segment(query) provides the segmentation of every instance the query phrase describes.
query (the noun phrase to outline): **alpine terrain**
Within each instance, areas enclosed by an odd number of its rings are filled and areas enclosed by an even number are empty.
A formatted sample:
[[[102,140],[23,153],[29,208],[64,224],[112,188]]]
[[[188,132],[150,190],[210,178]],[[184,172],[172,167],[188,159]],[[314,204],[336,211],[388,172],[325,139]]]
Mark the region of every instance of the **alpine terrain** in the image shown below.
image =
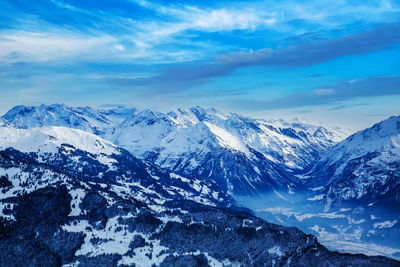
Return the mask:
[[[224,113],[211,109],[205,109],[198,107],[166,113],[144,110],[130,109],[122,107],[103,107],[96,109],[88,107],[72,107],[56,104],[47,106],[16,106],[2,117],[5,123],[24,129],[47,126],[62,126],[75,128],[90,132],[126,149],[137,157],[179,174],[194,176],[202,180],[213,180],[224,190],[231,194],[260,194],[274,190],[287,193],[298,190],[303,190],[303,186],[294,175],[318,158],[344,135],[340,132],[329,130],[323,127],[299,122],[270,121],[249,118],[233,113]]]
[[[262,199],[269,195],[287,204],[294,198],[308,197],[308,203],[337,215],[336,209],[364,214],[375,207],[398,200],[396,177],[399,119],[392,118],[336,144],[339,134],[321,127],[295,122],[257,120],[231,113],[221,113],[212,109],[194,108],[165,113],[115,107],[90,108],[68,107],[62,104],[36,107],[17,106],[3,116],[0,131],[0,266],[272,266],[400,266],[399,262],[388,257],[332,252],[319,243],[316,237],[293,227],[269,223],[254,215],[266,215],[241,206],[241,195],[253,199]],[[311,233],[302,221],[321,214],[293,213],[280,223],[290,225],[293,218],[297,219],[297,226]],[[398,221],[382,222],[377,216],[378,229],[390,229]],[[371,178],[369,186],[355,188],[357,178],[365,180],[368,174]],[[347,192],[341,180],[346,180],[349,188],[366,194],[337,193]],[[355,207],[341,209],[348,199]],[[264,203],[263,208],[270,211],[274,202]],[[357,172],[359,164],[366,164],[363,172]],[[360,146],[356,155],[351,154],[355,146]],[[311,184],[319,185],[317,189],[310,187]],[[369,136],[375,141],[368,144]]]

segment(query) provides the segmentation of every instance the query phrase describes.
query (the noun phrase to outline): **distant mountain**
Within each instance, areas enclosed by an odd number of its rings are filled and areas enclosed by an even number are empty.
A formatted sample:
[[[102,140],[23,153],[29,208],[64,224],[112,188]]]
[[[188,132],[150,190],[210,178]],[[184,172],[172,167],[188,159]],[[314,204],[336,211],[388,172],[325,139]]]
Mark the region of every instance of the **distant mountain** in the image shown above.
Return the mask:
[[[268,223],[243,210],[234,207],[230,198],[218,189],[217,185],[193,178],[189,179],[166,171],[133,157],[129,152],[93,134],[79,130],[62,127],[47,127],[27,129],[19,129],[0,126],[0,266],[115,266],[119,265],[158,266],[287,266],[350,266],[398,266],[400,262],[384,257],[371,257],[331,252],[317,242],[315,237],[305,234],[297,229]]]
[[[203,109],[198,107],[166,113],[143,110],[129,109],[122,107],[103,107],[96,109],[88,107],[72,107],[57,104],[48,106],[44,105],[34,107],[16,106],[2,117],[6,123],[22,128],[28,128],[46,126],[65,126],[91,132],[104,138],[126,149],[137,157],[148,161],[181,175],[194,176],[204,181],[213,179],[224,190],[232,194],[253,194],[267,192],[272,190],[289,193],[302,189],[302,185],[293,174],[300,171],[322,155],[321,154],[340,140],[340,134],[322,127],[298,122],[290,123],[281,120],[273,121],[254,119],[236,114],[219,112],[213,109]]]
[[[331,148],[312,168],[307,177],[306,182],[314,187],[319,186],[323,186],[319,193],[323,193],[323,199],[328,210],[332,205],[340,206],[344,202],[354,202],[359,205],[362,203],[372,205],[382,204],[388,207],[392,207],[400,212],[400,164],[400,116],[395,116],[376,124],[372,127],[356,133]]]

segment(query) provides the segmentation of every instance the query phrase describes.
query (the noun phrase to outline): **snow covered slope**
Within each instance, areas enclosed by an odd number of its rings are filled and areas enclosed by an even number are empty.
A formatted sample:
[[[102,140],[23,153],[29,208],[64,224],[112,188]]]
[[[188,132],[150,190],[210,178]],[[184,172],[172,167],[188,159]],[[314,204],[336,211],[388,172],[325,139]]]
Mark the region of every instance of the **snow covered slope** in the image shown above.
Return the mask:
[[[1,196],[3,197],[17,196],[53,183],[62,183],[69,179],[80,179],[92,181],[98,183],[112,184],[119,190],[126,191],[127,194],[134,194],[143,201],[152,199],[156,197],[163,199],[186,199],[214,205],[228,205],[232,202],[228,196],[220,190],[218,186],[213,182],[206,183],[194,178],[190,179],[163,170],[149,163],[145,163],[134,157],[127,151],[118,147],[96,135],[76,129],[54,126],[28,129],[18,129],[6,127],[0,127],[0,152],[4,157],[30,165],[25,168],[17,167],[0,169],[0,175],[8,177],[13,181],[14,189]]]
[[[258,120],[232,113],[224,113],[211,109],[203,109],[198,107],[166,113],[145,110],[127,109],[122,107],[78,108],[55,104],[48,106],[43,105],[36,107],[17,106],[3,116],[4,120],[17,127],[26,128],[46,126],[66,126],[94,133],[128,150],[134,155],[182,175],[195,176],[205,180],[216,180],[221,187],[232,193],[249,194],[272,190],[291,192],[302,187],[292,173],[301,170],[320,156],[328,148],[340,139],[339,135],[322,127],[296,122]]]
[[[376,124],[372,127],[356,133],[332,148],[312,169],[309,174],[308,184],[315,186],[320,185],[324,187],[321,191],[325,194],[324,199],[328,207],[332,204],[338,204],[344,201],[348,201],[355,200],[359,202],[372,203],[376,201],[384,202],[388,205],[398,206],[400,203],[400,116],[395,116]]]
[[[62,144],[67,144],[73,146],[78,149],[94,154],[103,154],[110,155],[114,153],[118,154],[118,148],[110,142],[103,139],[96,135],[81,130],[62,127],[48,127],[34,128],[27,130],[8,127],[0,127],[0,149],[4,149],[8,147],[11,147],[22,152],[26,152],[57,153]]]

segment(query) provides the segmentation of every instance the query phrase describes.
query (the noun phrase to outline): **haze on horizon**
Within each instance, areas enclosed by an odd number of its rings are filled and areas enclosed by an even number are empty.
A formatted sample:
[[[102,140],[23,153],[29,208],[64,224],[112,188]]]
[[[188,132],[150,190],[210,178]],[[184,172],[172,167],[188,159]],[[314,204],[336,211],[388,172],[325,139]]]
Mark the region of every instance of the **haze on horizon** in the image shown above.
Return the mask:
[[[0,112],[4,113],[17,104],[30,105],[64,103],[69,105],[96,106],[108,103],[124,104],[129,106],[168,109],[200,105],[262,118],[275,118],[292,119],[297,117],[332,125],[337,125],[354,130],[363,128],[390,116],[400,114],[400,1],[302,1],[301,5],[293,1],[153,1],[131,0],[106,1],[50,0],[27,1],[8,0],[0,2]]]

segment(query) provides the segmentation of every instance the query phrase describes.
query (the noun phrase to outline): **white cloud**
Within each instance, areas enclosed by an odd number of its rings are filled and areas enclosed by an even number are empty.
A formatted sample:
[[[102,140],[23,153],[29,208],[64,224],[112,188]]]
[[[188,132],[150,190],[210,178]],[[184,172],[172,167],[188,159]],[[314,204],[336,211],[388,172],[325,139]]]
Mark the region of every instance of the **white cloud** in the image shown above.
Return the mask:
[[[379,229],[386,228],[390,228],[394,226],[397,222],[397,220],[392,220],[394,221],[387,221],[376,223],[373,224],[373,227],[376,228],[381,228]]]
[[[284,24],[293,20],[302,20],[309,21],[326,26],[336,27],[343,24],[362,20],[373,22],[386,22],[391,19],[386,13],[394,13],[400,11],[400,6],[394,2],[389,0],[364,3],[360,2],[329,0],[323,2],[315,0],[299,2],[289,1],[279,1],[272,3],[269,1],[258,1],[227,4],[224,8],[202,8],[188,5],[170,4],[161,5],[143,0],[136,0],[135,3],[143,7],[168,17],[174,18],[176,22],[171,22],[164,25],[171,29],[170,33],[192,29],[204,31],[253,30],[260,27],[269,27],[274,26],[274,29],[281,28],[277,24]],[[291,27],[283,27],[289,31]]]
[[[189,16],[193,18],[190,24],[189,24],[192,28],[201,30],[210,31],[238,30],[254,30],[262,25],[270,25],[276,22],[276,18],[270,18],[264,19],[261,15],[254,12],[241,11],[221,9],[215,9],[217,10],[205,11],[198,10],[197,16]]]
[[[188,31],[211,32],[242,30],[254,31],[259,29],[266,28],[282,32],[290,32],[294,35],[315,30],[334,28],[344,24],[362,20],[377,22],[384,22],[391,18],[385,13],[400,11],[399,6],[390,1],[382,1],[374,3],[354,3],[347,1],[328,0],[323,3],[315,0],[305,1],[300,4],[292,1],[281,1],[272,3],[263,1],[231,3],[227,2],[222,9],[218,6],[210,7],[203,7],[180,4],[173,4],[166,2],[160,4],[143,0],[132,0],[137,4],[158,14],[157,20],[136,22],[136,34],[133,38],[137,43],[140,39],[140,48],[146,51],[150,51],[159,44],[174,43],[180,43],[182,38],[190,37]],[[296,20],[302,20],[310,22],[314,25],[312,29],[290,26],[290,22]],[[186,59],[192,58],[194,51],[186,50]],[[191,40],[191,46],[199,45],[198,41]],[[208,49],[214,48],[215,44],[210,44]],[[226,50],[238,48],[231,47]]]
[[[123,45],[119,44],[115,44],[117,45],[114,45],[114,48],[119,51],[125,51],[126,49]]]
[[[324,26],[336,27],[342,24],[362,20],[367,20],[377,22],[384,22],[393,17],[384,14],[400,11],[399,6],[392,1],[381,1],[374,3],[353,3],[346,1],[328,0],[323,3],[315,0],[303,2],[301,5],[292,1],[281,1],[273,3],[262,1],[225,3],[224,7],[214,6],[204,8],[185,4],[172,4],[168,1],[161,4],[140,0],[131,0],[135,3],[158,14],[151,19],[143,19],[137,20],[121,16],[116,13],[98,13],[68,4],[60,0],[52,0],[55,4],[66,9],[83,14],[88,14],[97,20],[96,26],[86,35],[82,34],[79,30],[66,32],[61,26],[55,26],[39,20],[31,24],[39,26],[36,34],[33,30],[28,31],[0,32],[0,59],[4,61],[47,61],[74,57],[113,60],[117,58],[127,60],[146,60],[153,63],[164,63],[197,60],[205,55],[214,55],[225,50],[238,49],[237,45],[233,44],[223,46],[211,40],[192,39],[199,32],[216,32],[238,30],[256,31],[263,28],[267,28],[279,31],[286,31],[293,35],[317,29],[304,29],[300,27],[292,28],[289,22],[295,20],[303,20]],[[101,26],[105,24],[120,28],[120,32],[105,34]],[[169,49],[158,50],[157,46],[165,44],[169,45]],[[21,20],[21,30],[26,21]]]
[[[174,18],[175,22],[156,23],[160,26],[158,30],[153,31],[154,34],[159,35],[169,35],[188,30],[196,30],[208,32],[219,31],[244,30],[254,30],[259,27],[266,26],[270,26],[274,24],[278,21],[280,14],[276,12],[270,12],[263,8],[257,9],[253,7],[249,7],[242,6],[238,7],[216,8],[211,8],[203,9],[195,6],[183,5],[160,5],[141,0],[135,2],[143,7],[150,9],[165,16]]]
[[[97,48],[103,48],[108,46],[115,41],[113,37],[109,36],[102,36],[98,37],[74,35],[73,34],[63,35],[60,33],[56,34],[19,31],[17,32],[0,33],[0,58],[4,61],[47,61],[55,60],[60,58],[71,57],[88,54]]]
[[[43,33],[22,31],[0,33],[0,61],[10,63],[23,61],[24,62],[46,62],[62,60],[64,61],[75,60],[107,61],[108,62],[116,60],[125,61],[135,59],[161,59],[162,55],[158,55],[144,44],[140,45],[130,50],[120,43],[117,36],[104,35],[94,36],[71,32],[60,31],[57,27],[50,32],[41,32]],[[165,52],[164,56],[169,54]]]

